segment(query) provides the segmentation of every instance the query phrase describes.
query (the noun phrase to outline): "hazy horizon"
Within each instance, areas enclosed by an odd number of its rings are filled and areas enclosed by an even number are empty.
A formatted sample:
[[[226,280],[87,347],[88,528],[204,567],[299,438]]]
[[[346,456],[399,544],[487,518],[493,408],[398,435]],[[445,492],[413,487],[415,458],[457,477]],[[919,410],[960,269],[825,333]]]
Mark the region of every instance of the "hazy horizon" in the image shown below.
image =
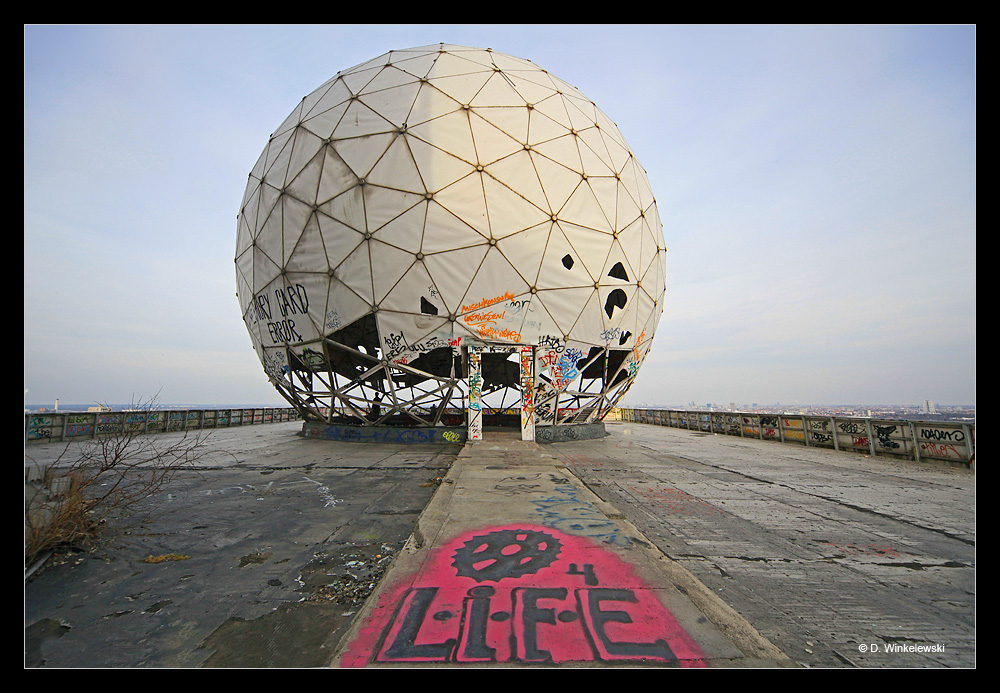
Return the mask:
[[[485,47],[530,60],[578,88],[614,120],[647,171],[658,205],[668,251],[666,307],[649,354],[622,405],[646,402],[923,402],[976,404],[976,27],[972,25],[451,25],[27,25],[24,30],[24,382],[26,402],[134,401],[158,394],[162,402],[284,402],[270,384],[251,346],[235,294],[236,218],[249,172],[275,129],[305,95],[340,71],[396,49],[442,42]]]
[[[844,407],[865,408],[885,407],[920,408],[924,402],[895,403],[883,402],[871,403],[851,402],[816,403],[746,402],[738,402],[736,406],[743,405],[760,408],[785,406],[800,408],[819,408],[823,407],[836,408]],[[151,409],[188,407],[193,409],[238,408],[294,408],[288,403],[245,402],[205,403],[187,402],[165,403],[160,402]],[[103,402],[82,403],[78,402],[65,403],[59,399],[59,409],[70,407],[82,407],[109,406],[113,408],[122,408],[136,406],[135,403],[117,402],[113,403]],[[676,403],[634,403],[630,405],[618,405],[624,408],[673,408],[681,410],[691,408],[692,404],[684,405]],[[950,403],[932,402],[936,407],[953,408],[975,408],[976,404],[966,403]],[[706,406],[721,407],[729,407],[729,403],[713,402],[709,403],[694,403],[693,408],[702,408]],[[55,403],[43,403],[27,403],[24,407],[32,409],[54,407]]]

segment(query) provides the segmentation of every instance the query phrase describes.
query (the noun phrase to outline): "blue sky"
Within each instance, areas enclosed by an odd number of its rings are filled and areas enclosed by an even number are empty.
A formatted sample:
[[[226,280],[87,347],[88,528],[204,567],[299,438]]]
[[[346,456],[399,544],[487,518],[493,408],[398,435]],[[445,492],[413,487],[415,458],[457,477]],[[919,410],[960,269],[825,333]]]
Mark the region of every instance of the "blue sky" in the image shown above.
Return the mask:
[[[249,172],[270,134],[301,99],[337,72],[392,50],[444,42],[492,49],[531,60],[580,89],[615,121],[648,173],[664,225],[668,264],[666,306],[649,356],[625,402],[674,406],[709,403],[976,403],[975,26],[561,25],[98,26],[24,26],[24,382],[26,404],[124,402],[158,396],[161,403],[284,403],[267,381],[242,322],[235,292],[236,217]]]

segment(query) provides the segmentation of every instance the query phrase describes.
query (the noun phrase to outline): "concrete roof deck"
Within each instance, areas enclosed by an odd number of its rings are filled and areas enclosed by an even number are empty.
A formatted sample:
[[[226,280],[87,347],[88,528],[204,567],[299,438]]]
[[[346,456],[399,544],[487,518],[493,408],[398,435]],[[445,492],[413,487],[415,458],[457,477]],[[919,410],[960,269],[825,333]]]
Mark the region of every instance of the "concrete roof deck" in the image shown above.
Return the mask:
[[[975,667],[975,471],[646,425],[608,422],[606,439],[541,445],[521,442],[517,433],[487,432],[483,442],[460,445],[376,445],[303,438],[295,422],[214,431],[210,452],[152,502],[169,513],[138,531],[114,537],[95,552],[59,556],[25,584],[26,666],[61,667],[583,666],[834,667]],[[37,459],[57,454],[57,444],[27,449]],[[187,558],[148,564],[143,559],[173,554]]]

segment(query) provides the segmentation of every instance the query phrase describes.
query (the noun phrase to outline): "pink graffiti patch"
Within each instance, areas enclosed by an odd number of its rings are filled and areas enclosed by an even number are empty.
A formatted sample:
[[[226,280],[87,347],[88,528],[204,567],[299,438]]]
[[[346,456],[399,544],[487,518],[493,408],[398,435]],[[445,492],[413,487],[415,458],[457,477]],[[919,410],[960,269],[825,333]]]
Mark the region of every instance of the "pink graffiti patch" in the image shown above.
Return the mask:
[[[588,661],[657,662],[686,667],[705,666],[702,651],[632,568],[614,554],[584,538],[539,526],[518,524],[465,533],[434,552],[421,574],[402,580],[382,593],[380,601],[339,664],[353,668],[373,663],[554,663]]]

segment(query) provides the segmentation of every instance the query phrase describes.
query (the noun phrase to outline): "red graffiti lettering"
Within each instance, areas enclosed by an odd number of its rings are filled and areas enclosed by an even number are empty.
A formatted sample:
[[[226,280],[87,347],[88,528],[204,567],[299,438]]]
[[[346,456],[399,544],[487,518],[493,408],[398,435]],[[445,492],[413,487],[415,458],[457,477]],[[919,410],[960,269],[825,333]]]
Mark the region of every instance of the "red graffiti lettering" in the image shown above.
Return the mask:
[[[616,555],[583,538],[540,526],[516,525],[466,533],[434,552],[425,568],[384,592],[372,615],[340,662],[341,666],[364,666],[369,663],[460,663],[517,662],[554,663],[584,661],[658,661],[686,667],[704,666],[703,653],[651,590]]]
[[[964,457],[954,445],[948,444],[940,444],[928,442],[921,443],[922,452],[931,457],[954,458],[962,459]]]

